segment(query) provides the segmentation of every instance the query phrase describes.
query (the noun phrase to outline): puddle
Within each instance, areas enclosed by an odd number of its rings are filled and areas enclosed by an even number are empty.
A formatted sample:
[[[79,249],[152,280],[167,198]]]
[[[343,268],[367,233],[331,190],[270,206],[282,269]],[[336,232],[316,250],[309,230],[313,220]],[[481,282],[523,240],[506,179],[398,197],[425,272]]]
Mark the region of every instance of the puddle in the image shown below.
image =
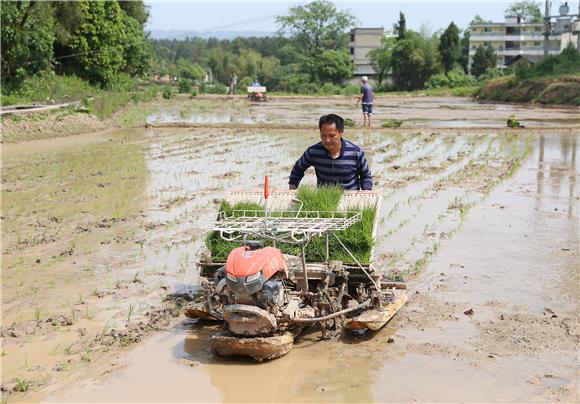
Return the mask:
[[[256,123],[266,123],[271,122],[268,118],[266,114],[258,114],[252,115],[242,112],[236,113],[202,112],[192,112],[188,113],[175,109],[153,113],[147,116],[147,123],[151,124],[158,123],[163,123],[178,122],[198,124],[201,123],[209,123],[211,124],[226,123],[251,124]]]

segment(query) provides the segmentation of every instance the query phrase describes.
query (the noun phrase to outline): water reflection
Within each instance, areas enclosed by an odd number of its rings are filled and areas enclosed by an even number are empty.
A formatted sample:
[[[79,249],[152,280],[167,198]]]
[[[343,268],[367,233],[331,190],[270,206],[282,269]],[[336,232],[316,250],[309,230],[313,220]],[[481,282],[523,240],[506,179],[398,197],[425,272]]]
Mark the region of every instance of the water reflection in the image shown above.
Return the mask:
[[[220,391],[224,402],[313,402],[369,402],[373,400],[372,380],[382,365],[382,357],[386,350],[393,347],[385,342],[395,331],[387,328],[380,332],[361,337],[347,336],[337,341],[318,341],[318,330],[313,329],[307,330],[297,338],[294,348],[289,354],[276,360],[257,363],[247,358],[239,357],[223,358],[209,350],[208,340],[212,333],[218,330],[214,327],[207,328],[201,325],[192,329],[192,334],[185,338],[183,349],[188,355],[189,360],[203,363],[212,385]]]
[[[182,122],[198,124],[203,123],[213,124],[224,123],[239,123],[243,124],[266,123],[273,121],[264,113],[252,114],[247,111],[231,112],[201,112],[182,110],[176,108],[168,110],[161,110],[151,114],[147,118],[147,123],[161,123]]]
[[[541,134],[538,137],[536,146],[537,150],[536,194],[535,196],[536,202],[535,206],[536,210],[544,209],[544,204],[547,199],[550,205],[554,205],[554,199],[559,198],[566,199],[566,204],[567,216],[571,218],[578,215],[578,201],[577,178],[580,174],[576,164],[579,152],[577,146],[578,140],[578,136],[573,135],[569,136],[558,136]]]

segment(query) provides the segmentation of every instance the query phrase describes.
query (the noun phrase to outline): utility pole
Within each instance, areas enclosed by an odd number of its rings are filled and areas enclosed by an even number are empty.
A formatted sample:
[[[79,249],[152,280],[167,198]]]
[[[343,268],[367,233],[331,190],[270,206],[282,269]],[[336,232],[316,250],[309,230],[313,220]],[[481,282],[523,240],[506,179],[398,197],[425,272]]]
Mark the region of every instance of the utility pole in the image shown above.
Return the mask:
[[[544,26],[544,57],[547,57],[549,54],[549,39],[551,27],[550,26],[550,0],[545,0],[545,5]]]

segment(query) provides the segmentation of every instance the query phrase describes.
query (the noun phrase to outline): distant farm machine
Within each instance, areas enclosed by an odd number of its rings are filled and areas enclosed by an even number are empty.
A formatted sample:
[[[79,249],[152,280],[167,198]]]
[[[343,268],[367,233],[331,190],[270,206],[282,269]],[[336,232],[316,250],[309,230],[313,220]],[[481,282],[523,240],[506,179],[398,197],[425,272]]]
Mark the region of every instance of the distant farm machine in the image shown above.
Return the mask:
[[[332,338],[344,330],[359,332],[380,330],[406,302],[405,284],[385,281],[369,261],[366,265],[360,262],[340,238],[344,231],[362,220],[362,209],[373,207],[372,236],[374,240],[381,197],[379,193],[368,191],[344,191],[337,211],[305,211],[301,200],[296,200],[296,191],[289,190],[269,192],[266,177],[265,190],[231,192],[226,201],[232,206],[250,204],[265,206],[261,210],[245,209],[219,212],[217,219],[208,228],[223,240],[240,243],[231,249],[225,262],[213,262],[210,255],[200,264],[204,278],[198,299],[185,308],[186,317],[223,322],[222,330],[211,337],[210,344],[219,354],[248,356],[258,360],[271,359],[284,355],[292,349],[294,340],[306,326],[319,326],[322,339]],[[315,242],[324,252],[324,259],[319,262],[311,262],[306,253],[309,244]],[[341,249],[348,262],[332,259],[331,249]],[[283,246],[293,248],[300,253],[293,255],[282,253]]]
[[[265,102],[267,101],[266,88],[265,86],[248,86],[247,89],[248,96],[247,97],[249,101],[254,102]]]

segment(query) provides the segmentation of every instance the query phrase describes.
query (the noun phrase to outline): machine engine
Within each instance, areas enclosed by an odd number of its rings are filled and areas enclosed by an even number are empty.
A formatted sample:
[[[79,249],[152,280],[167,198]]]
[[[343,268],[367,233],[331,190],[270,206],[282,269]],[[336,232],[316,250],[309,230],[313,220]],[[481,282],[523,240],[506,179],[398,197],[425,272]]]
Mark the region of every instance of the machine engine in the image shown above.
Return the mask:
[[[272,331],[277,325],[276,318],[282,308],[287,302],[284,282],[288,277],[288,266],[280,250],[273,247],[260,248],[259,243],[249,243],[248,245],[232,250],[228,256],[226,264],[216,274],[216,290],[220,295],[220,299],[223,305],[224,317],[230,331],[238,335],[252,336],[266,334]]]

